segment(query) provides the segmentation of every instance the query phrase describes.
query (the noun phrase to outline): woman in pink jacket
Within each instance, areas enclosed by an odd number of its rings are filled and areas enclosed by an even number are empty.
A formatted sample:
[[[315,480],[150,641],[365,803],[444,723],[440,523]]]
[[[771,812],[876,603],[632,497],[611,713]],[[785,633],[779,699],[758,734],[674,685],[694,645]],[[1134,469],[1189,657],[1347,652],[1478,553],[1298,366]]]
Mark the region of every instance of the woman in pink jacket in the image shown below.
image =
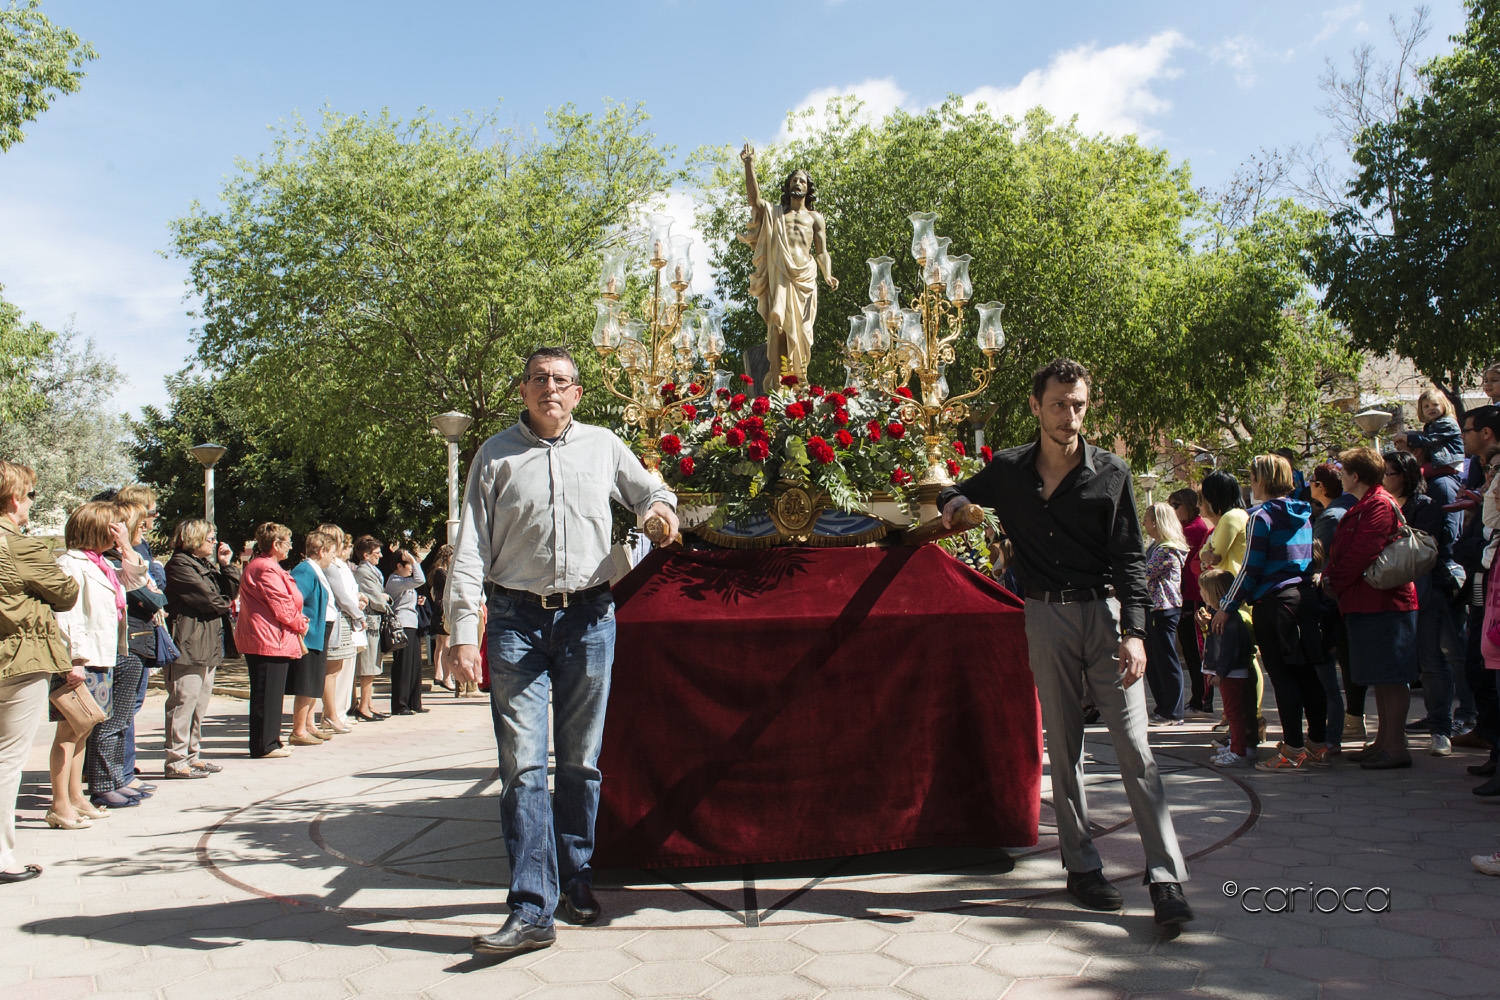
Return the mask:
[[[302,614],[302,595],[292,578],[279,564],[291,551],[291,531],[283,525],[269,522],[257,527],[255,554],[243,571],[239,594],[240,610],[234,633],[236,646],[245,657],[251,684],[249,715],[249,751],[252,758],[289,756],[290,752],[281,742],[282,710],[289,664],[306,652],[301,638],[308,630],[308,619]]]

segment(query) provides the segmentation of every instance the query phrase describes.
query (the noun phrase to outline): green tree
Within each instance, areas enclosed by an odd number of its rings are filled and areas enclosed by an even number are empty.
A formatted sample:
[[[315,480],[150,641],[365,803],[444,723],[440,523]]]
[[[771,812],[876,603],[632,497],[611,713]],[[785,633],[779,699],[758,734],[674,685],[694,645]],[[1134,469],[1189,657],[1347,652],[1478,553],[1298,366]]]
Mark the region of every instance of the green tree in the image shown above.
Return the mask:
[[[112,359],[100,355],[91,339],[80,342],[71,329],[49,337],[47,351],[35,362],[28,376],[39,403],[17,418],[0,421],[0,456],[26,464],[37,471],[39,496],[31,517],[38,526],[60,528],[68,512],[107,486],[117,487],[134,477],[124,446],[122,418],[108,410],[108,404],[123,379]]]
[[[0,423],[8,423],[22,419],[39,411],[46,403],[39,389],[37,374],[50,355],[58,336],[35,322],[25,323],[19,308],[0,297]]]
[[[260,443],[309,458],[325,476],[361,496],[388,497],[393,509],[410,513],[420,497],[445,498],[445,463],[434,449],[429,417],[455,409],[475,418],[462,446],[465,455],[516,418],[513,380],[526,353],[544,343],[575,347],[587,381],[596,369],[588,339],[599,246],[677,178],[644,128],[647,117],[641,109],[610,106],[600,117],[566,107],[550,114],[545,137],[497,130],[490,118],[445,126],[422,114],[406,124],[391,118],[325,114],[321,133],[298,121],[258,163],[243,162],[214,210],[199,205],[172,225],[176,249],[189,265],[192,285],[203,299],[198,357],[231,408],[262,433]]]
[[[866,259],[889,254],[905,302],[918,287],[907,216],[914,211],[936,211],[939,231],[953,239],[949,252],[972,254],[973,301],[1003,301],[1007,342],[987,396],[998,407],[988,436],[998,443],[1018,443],[1034,430],[1026,403],[1032,371],[1059,355],[1073,356],[1091,367],[1097,380],[1089,433],[1104,440],[1118,434],[1141,460],[1165,440],[1213,431],[1226,403],[1249,390],[1297,330],[1284,314],[1305,291],[1299,263],[1312,218],[1287,202],[1265,209],[1250,223],[1218,225],[1191,186],[1188,170],[1131,137],[1086,136],[1035,109],[1021,122],[966,108],[957,98],[922,114],[896,112],[880,123],[864,123],[853,100],[829,102],[825,126],[763,153],[757,169],[768,192],[793,167],[807,168],[815,181],[841,288],[821,291],[812,379],[837,382],[847,321],[867,300]],[[748,219],[737,161],[725,150],[700,224],[715,243],[719,294],[731,303],[725,328],[741,350],[765,335],[748,295],[749,248],[733,239]],[[956,386],[969,384],[968,370],[981,362],[967,331],[960,348]]]
[[[41,12],[39,0],[28,0],[24,4],[7,3],[0,11],[0,153],[24,139],[23,127],[48,109],[57,96],[78,91],[84,74],[83,64],[98,57],[93,47],[71,30],[56,26]]]
[[[433,501],[418,497],[414,509],[397,509],[388,498],[368,490],[352,489],[333,480],[313,459],[281,445],[274,428],[256,427],[253,416],[240,409],[222,384],[185,369],[166,379],[171,402],[167,413],[154,406],[144,407],[139,419],[128,420],[132,441],[129,449],[142,479],[157,486],[163,527],[169,529],[179,519],[204,516],[204,468],[187,450],[201,443],[217,443],[228,449],[215,467],[215,519],[224,539],[235,545],[252,536],[254,526],[269,520],[284,523],[299,535],[322,523],[336,523],[356,534],[369,532],[388,539],[407,529],[420,537],[433,537],[434,523],[446,519],[446,510],[436,510]],[[438,447],[428,446],[429,463],[440,454]]]
[[[1348,188],[1346,205],[1333,216],[1317,244],[1310,275],[1325,288],[1324,306],[1349,329],[1354,344],[1379,354],[1396,353],[1409,359],[1435,383],[1451,387],[1463,381],[1495,357],[1500,339],[1500,308],[1495,295],[1495,276],[1500,266],[1500,7],[1490,0],[1467,0],[1467,25],[1451,54],[1434,59],[1421,69],[1426,95],[1406,102],[1393,122],[1374,122],[1362,132],[1354,156],[1360,171]]]

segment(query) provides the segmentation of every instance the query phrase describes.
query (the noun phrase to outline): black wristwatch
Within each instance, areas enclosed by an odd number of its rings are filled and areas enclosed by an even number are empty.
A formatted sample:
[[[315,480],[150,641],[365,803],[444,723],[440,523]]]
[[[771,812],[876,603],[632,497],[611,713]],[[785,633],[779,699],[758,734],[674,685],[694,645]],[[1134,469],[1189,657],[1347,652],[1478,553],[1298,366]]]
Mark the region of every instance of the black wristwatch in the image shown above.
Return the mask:
[[[1133,638],[1144,639],[1146,635],[1145,629],[1138,627],[1124,627],[1122,630],[1122,637],[1127,638]]]

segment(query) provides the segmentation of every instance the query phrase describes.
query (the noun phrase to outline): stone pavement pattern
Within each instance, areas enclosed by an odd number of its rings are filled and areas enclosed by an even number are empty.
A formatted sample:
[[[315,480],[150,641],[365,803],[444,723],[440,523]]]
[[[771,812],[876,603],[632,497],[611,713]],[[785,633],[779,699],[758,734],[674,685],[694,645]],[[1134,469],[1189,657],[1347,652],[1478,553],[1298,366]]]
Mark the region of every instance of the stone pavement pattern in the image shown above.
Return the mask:
[[[1039,845],[1018,850],[946,850],[746,868],[600,873],[605,920],[589,929],[560,925],[556,947],[500,963],[470,957],[469,938],[501,922],[506,871],[494,800],[492,739],[486,703],[428,696],[431,714],[357,726],[355,733],[280,761],[243,758],[243,702],[216,697],[206,747],[226,770],[208,781],[166,782],[144,807],[117,811],[85,832],[50,831],[42,825],[45,745],[34,749],[21,799],[20,852],[48,869],[40,880],[0,888],[0,1000],[95,997],[200,1000],[237,997],[614,998],[929,998],[939,1000],[1165,996],[1318,1000],[1500,996],[1500,881],[1473,872],[1467,856],[1496,849],[1496,803],[1477,800],[1462,767],[1474,754],[1439,760],[1419,755],[1413,771],[1372,774],[1348,765],[1293,775],[1211,770],[1202,725],[1152,734],[1194,878],[1186,887],[1199,919],[1178,935],[1157,931],[1139,878],[1143,860],[1102,729],[1090,729],[1090,795],[1107,872],[1127,895],[1123,915],[1083,912],[1065,896],[1048,809]],[[1304,892],[1297,913],[1246,913],[1243,889],[1273,887],[1387,888],[1389,913],[1309,913]],[[162,699],[154,692],[142,715],[142,748],[158,748]],[[147,773],[160,767],[159,751],[145,754]]]

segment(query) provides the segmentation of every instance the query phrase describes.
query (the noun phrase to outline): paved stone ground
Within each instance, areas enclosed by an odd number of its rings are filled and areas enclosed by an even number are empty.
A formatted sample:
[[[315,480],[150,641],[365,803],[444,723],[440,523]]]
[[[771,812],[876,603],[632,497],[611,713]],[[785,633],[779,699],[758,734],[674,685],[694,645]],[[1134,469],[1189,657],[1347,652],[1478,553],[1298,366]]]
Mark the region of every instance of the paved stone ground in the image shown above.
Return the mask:
[[[561,926],[557,947],[501,963],[470,957],[468,939],[502,921],[505,868],[494,799],[492,739],[485,702],[428,696],[431,714],[357,726],[355,733],[282,760],[250,761],[243,756],[243,702],[216,697],[205,746],[226,770],[208,781],[163,782],[154,799],[76,832],[50,831],[42,824],[45,744],[34,749],[20,800],[20,848],[24,859],[47,866],[42,879],[0,889],[0,999],[293,997],[562,998],[930,998],[940,1000],[1166,996],[1316,1000],[1500,996],[1500,881],[1473,872],[1468,855],[1495,850],[1499,804],[1474,798],[1462,766],[1480,759],[1473,751],[1442,760],[1420,755],[1411,771],[1371,773],[1350,765],[1293,775],[1210,769],[1203,725],[1153,733],[1193,878],[1187,889],[1199,919],[1178,935],[1157,932],[1139,876],[1143,861],[1102,729],[1090,730],[1091,800],[1107,871],[1127,895],[1123,915],[1077,910],[1063,892],[1048,808],[1040,844],[1022,850],[913,851],[867,858],[727,869],[605,873],[599,888],[607,919],[589,929]],[[1296,912],[1246,912],[1248,889],[1373,887],[1372,912],[1309,913],[1309,891],[1293,896]],[[142,716],[142,748],[158,748],[163,699],[154,691]],[[159,772],[160,751],[146,752],[143,767]]]

